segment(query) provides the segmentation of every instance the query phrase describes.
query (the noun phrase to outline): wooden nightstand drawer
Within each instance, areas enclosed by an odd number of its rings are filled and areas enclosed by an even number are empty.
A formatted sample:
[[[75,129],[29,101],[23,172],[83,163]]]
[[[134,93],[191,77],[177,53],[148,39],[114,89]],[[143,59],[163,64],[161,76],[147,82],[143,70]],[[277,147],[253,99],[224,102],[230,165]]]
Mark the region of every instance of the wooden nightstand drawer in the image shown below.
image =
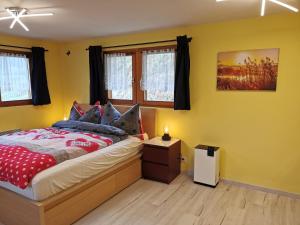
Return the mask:
[[[161,137],[157,137],[152,139],[151,139],[144,142],[143,157],[142,168],[143,176],[144,178],[159,181],[166,183],[170,183],[174,179],[180,174],[181,152],[181,142],[179,139],[173,138],[169,141],[162,141]]]
[[[168,165],[169,159],[169,153],[168,149],[153,147],[149,146],[145,146],[143,150],[143,160],[150,162],[158,163],[161,164]]]
[[[164,182],[166,183],[170,183],[169,173],[169,169],[168,166],[160,165],[161,164],[156,164],[144,161],[142,165],[143,177],[146,178]]]

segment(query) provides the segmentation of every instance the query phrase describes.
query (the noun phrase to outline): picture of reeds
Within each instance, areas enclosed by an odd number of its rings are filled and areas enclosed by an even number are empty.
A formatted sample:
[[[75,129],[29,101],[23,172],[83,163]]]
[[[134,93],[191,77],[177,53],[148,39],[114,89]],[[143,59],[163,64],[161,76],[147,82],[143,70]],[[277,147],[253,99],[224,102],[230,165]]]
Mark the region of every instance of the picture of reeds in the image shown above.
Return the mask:
[[[277,79],[278,73],[279,53],[279,49],[263,49],[259,50],[240,51],[230,52],[222,52],[218,54],[217,84],[217,90],[259,90],[276,91]]]

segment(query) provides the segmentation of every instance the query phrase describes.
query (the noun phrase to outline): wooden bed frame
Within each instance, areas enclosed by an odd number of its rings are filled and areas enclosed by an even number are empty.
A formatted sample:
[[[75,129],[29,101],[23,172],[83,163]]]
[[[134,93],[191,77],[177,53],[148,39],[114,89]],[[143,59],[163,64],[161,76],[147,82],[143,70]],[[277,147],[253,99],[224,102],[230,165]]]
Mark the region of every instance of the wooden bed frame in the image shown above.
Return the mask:
[[[105,171],[70,188],[43,201],[33,201],[11,191],[10,191],[0,187],[0,222],[6,225],[70,225],[97,207],[102,203],[141,178],[141,153],[125,161],[120,163]],[[155,109],[145,108],[141,109],[144,130],[148,133],[149,137],[153,137],[155,133]],[[116,108],[123,113],[129,107],[121,106]],[[84,105],[83,107],[87,108],[90,106]]]

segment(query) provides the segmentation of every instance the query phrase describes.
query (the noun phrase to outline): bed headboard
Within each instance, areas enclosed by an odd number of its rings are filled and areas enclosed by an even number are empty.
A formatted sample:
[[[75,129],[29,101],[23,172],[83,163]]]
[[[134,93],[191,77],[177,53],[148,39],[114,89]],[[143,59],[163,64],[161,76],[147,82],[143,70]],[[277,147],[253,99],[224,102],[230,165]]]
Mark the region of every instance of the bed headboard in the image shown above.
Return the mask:
[[[149,138],[153,138],[155,136],[156,120],[156,109],[154,108],[149,108],[141,107],[141,114],[144,131],[148,134]],[[119,112],[123,113],[127,111],[130,107],[131,106],[118,105],[114,105],[114,106]],[[86,111],[90,109],[91,107],[90,105],[86,104],[79,104],[82,109]]]

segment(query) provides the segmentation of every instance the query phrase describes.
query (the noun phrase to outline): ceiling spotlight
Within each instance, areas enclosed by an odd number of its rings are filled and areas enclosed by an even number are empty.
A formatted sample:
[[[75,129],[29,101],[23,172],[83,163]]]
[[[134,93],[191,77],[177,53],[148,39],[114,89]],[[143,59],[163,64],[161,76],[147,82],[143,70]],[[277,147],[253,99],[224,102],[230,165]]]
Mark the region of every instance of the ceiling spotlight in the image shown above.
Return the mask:
[[[21,21],[21,18],[32,17],[47,16],[51,16],[55,14],[51,13],[44,13],[28,14],[28,9],[24,8],[16,7],[9,7],[5,9],[10,15],[11,16],[0,17],[0,21],[12,19],[13,20],[10,26],[10,29],[13,29],[16,23],[20,24],[26,31],[29,31],[28,27]]]
[[[269,0],[269,1],[279,5],[288,9],[292,11],[296,12],[300,11],[298,9],[292,6],[277,0]]]
[[[279,0],[261,0],[261,16],[264,16],[265,14],[266,7],[267,1],[269,1],[276,4],[288,9],[294,12],[299,12],[299,8],[298,10],[297,8],[283,2]],[[226,0],[216,0],[216,2],[221,2]]]

